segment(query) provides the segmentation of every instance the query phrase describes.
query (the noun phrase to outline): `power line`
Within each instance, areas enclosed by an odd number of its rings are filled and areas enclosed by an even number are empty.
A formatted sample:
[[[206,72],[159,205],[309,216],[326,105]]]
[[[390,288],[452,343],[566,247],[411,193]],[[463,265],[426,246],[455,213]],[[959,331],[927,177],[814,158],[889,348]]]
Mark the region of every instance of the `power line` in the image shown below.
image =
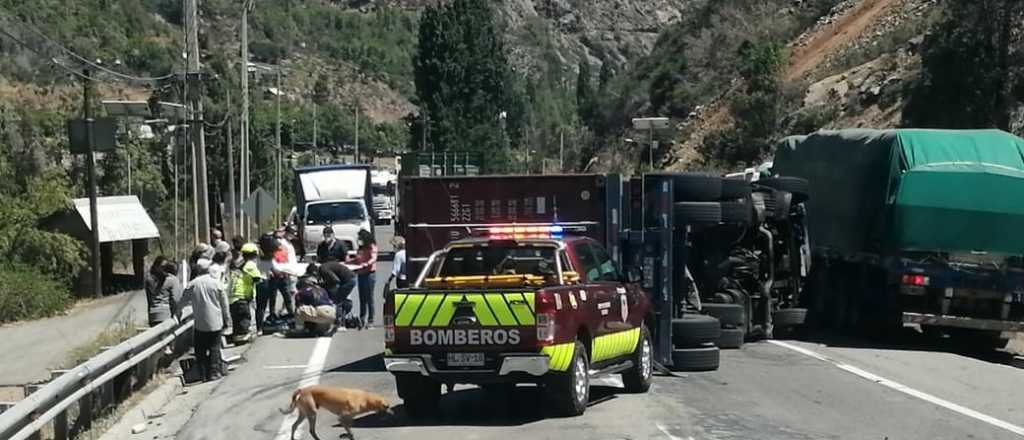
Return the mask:
[[[0,16],[6,21],[16,23],[29,30],[44,40],[80,62],[88,65],[95,69],[124,80],[151,83],[162,81],[173,78],[178,74],[174,73],[156,77],[142,77],[130,75],[115,71],[92,61],[75,52],[48,36],[37,28],[30,24],[12,17],[10,11],[0,8],[1,13]],[[32,51],[42,56],[40,52],[4,30],[4,34],[13,39]]]

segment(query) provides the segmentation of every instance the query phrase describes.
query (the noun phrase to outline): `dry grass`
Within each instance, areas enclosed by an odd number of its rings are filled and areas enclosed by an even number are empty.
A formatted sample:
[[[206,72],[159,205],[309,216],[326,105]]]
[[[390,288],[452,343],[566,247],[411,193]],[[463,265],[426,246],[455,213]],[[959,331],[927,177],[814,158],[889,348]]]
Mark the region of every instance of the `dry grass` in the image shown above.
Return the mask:
[[[130,315],[115,323],[99,334],[90,342],[76,348],[70,352],[64,362],[62,362],[59,368],[64,369],[70,369],[88,360],[102,352],[105,347],[114,346],[136,335],[137,334],[134,316]]]

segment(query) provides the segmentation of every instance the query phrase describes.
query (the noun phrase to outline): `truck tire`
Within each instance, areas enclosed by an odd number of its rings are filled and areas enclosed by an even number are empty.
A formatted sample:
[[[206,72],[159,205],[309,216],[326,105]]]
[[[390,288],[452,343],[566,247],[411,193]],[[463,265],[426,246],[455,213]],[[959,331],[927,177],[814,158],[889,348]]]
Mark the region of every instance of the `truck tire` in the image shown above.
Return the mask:
[[[721,200],[735,200],[745,198],[751,195],[752,187],[750,183],[744,179],[732,178],[726,178],[722,180]]]
[[[754,216],[753,207],[749,199],[741,201],[736,201],[720,202],[721,210],[721,223],[741,225],[747,226],[751,224]]]
[[[714,201],[719,200],[722,196],[722,178],[718,176],[700,173],[677,173],[672,175],[674,186],[675,201]]]
[[[782,176],[759,180],[757,184],[767,187],[789,192],[793,194],[793,203],[801,203],[809,199],[809,182],[805,179],[797,177]]]
[[[737,349],[742,347],[745,337],[745,332],[740,328],[722,328],[720,336],[715,345],[721,349]]]
[[[712,345],[698,348],[674,349],[672,353],[673,366],[672,370],[677,371],[694,372],[718,370],[720,363],[720,352],[719,348]]]
[[[438,407],[441,394],[441,384],[429,378],[416,374],[395,374],[397,394],[403,399],[404,408],[407,414],[413,418],[420,418],[429,416],[435,414]]]
[[[717,318],[724,327],[742,326],[745,321],[745,311],[742,305],[737,304],[702,303],[702,311],[711,316]]]
[[[772,314],[772,321],[775,327],[790,327],[802,325],[806,322],[807,309],[801,308],[791,308],[789,309],[780,309]]]
[[[648,391],[651,385],[653,372],[653,346],[646,326],[641,327],[639,341],[632,357],[633,367],[621,374],[625,390],[629,393],[644,393]]]
[[[722,218],[722,210],[721,205],[717,202],[677,202],[674,207],[675,211],[675,220],[677,225],[688,224],[717,224],[721,222]]]
[[[719,338],[721,330],[721,324],[719,320],[710,316],[697,314],[685,314],[680,318],[672,319],[672,337],[674,346],[679,348],[694,347],[698,347],[704,344],[712,343]]]
[[[589,363],[585,346],[577,340],[574,347],[574,351],[569,371],[565,373],[549,373],[549,378],[545,388],[549,401],[553,402],[552,408],[554,415],[571,417],[584,414],[589,398]]]

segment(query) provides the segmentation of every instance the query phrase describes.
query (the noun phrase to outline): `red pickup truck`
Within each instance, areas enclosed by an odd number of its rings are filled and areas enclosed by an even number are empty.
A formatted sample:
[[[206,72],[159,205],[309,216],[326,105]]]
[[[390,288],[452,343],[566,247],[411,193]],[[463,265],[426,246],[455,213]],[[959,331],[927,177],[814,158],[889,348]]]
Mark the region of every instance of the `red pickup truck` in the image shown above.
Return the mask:
[[[438,407],[442,384],[464,383],[481,385],[531,383],[543,386],[551,412],[561,415],[580,415],[585,411],[589,396],[589,380],[598,375],[621,374],[627,392],[646,392],[650,387],[653,364],[653,347],[645,323],[651,308],[647,295],[635,284],[637,273],[626,278],[607,252],[595,239],[566,235],[568,227],[544,225],[517,225],[486,228],[485,236],[457,240],[431,255],[412,288],[394,291],[385,301],[385,366],[396,378],[397,391],[412,416],[427,414]]]

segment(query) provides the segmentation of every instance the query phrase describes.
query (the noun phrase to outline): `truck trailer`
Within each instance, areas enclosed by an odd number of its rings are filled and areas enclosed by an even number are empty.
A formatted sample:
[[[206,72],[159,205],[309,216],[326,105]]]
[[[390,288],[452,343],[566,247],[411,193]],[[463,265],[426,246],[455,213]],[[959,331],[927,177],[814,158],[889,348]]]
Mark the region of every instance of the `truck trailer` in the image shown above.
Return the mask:
[[[784,139],[778,147],[771,172],[806,178],[810,183],[806,215],[813,257],[806,303],[818,322],[842,330],[860,330],[882,337],[900,329],[905,323],[918,324],[925,330],[968,339],[976,347],[1005,345],[1004,332],[1024,331],[1024,203],[1024,140],[999,130],[935,130],[913,129],[877,130],[857,129],[821,132]]]

